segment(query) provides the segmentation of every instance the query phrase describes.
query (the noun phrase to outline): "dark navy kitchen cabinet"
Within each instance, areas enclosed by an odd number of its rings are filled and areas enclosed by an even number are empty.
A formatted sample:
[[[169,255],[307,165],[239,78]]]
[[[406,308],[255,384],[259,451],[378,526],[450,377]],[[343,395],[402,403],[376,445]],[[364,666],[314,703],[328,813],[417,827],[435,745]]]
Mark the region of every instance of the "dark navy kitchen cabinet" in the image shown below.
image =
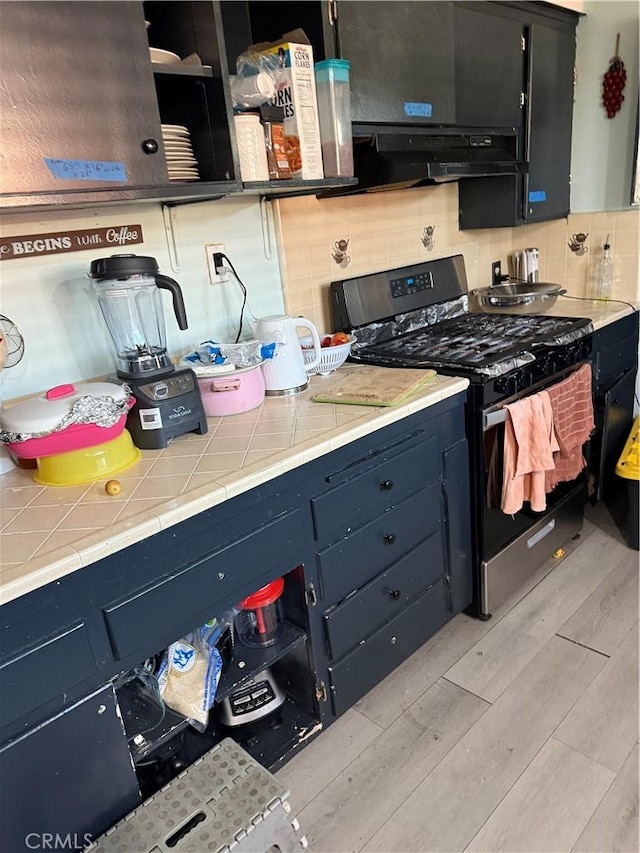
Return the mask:
[[[402,423],[413,430],[347,463],[333,453],[326,460],[325,488],[311,500],[314,517],[315,554],[318,605],[314,610],[318,635],[316,643],[325,654],[317,653],[318,673],[325,673],[330,707],[323,706],[324,719],[341,714],[471,602],[468,456],[462,411],[450,402]],[[330,516],[325,509],[330,505],[336,509]]]
[[[55,849],[54,840],[58,837],[58,849],[83,850],[97,834],[101,834],[140,803],[140,794],[138,781],[131,761],[113,686],[107,684],[0,749],[0,832],[3,851],[14,853],[31,849]]]
[[[629,315],[594,332],[593,337],[593,375],[595,430],[590,442],[592,482],[591,486],[594,499],[604,499],[617,517],[621,497],[626,496],[626,485],[615,475],[615,468],[633,424],[634,402],[638,362],[638,312]]]
[[[455,120],[455,73],[453,43],[453,4],[423,1],[418,3],[412,2],[339,2],[335,4],[336,12],[335,34],[336,40],[336,54],[351,61],[350,77],[352,121],[356,124],[384,123],[413,125],[452,124]]]
[[[3,5],[2,16],[2,140],[2,171],[0,178],[3,194],[49,193],[162,185],[168,180],[142,7],[139,3],[98,2],[94,3],[63,2],[52,4],[23,2]],[[100,168],[81,164],[85,162],[102,164]]]
[[[464,432],[464,394],[459,394],[362,438],[0,607],[3,713],[0,722],[0,775],[3,791],[2,849],[27,849],[13,843],[49,820],[57,833],[101,833],[229,732],[267,767],[276,768],[349,707],[471,601],[470,527],[467,447]],[[216,697],[219,702],[268,665],[287,698],[276,724],[259,729],[223,729],[214,710],[205,734],[188,729],[183,719],[170,712],[157,728],[145,734],[142,753],[128,739],[119,715],[114,679],[278,577],[284,577],[283,628],[275,644],[265,649],[243,648],[237,639],[233,658],[224,666]],[[149,774],[150,761],[162,758],[170,743],[180,744],[181,764],[164,763],[162,776]],[[26,811],[21,800],[30,770],[45,782],[31,787]],[[86,782],[99,773],[95,786]]]
[[[483,66],[488,55],[498,51],[510,51],[514,77],[521,86],[522,100],[519,146],[524,160],[528,163],[528,171],[522,175],[472,178],[461,182],[459,188],[459,222],[462,229],[507,227],[566,217],[569,212],[571,147],[577,14],[567,10],[550,8],[531,3],[487,3],[475,4],[477,16],[493,19],[501,27],[521,28],[522,34],[521,48],[514,44],[512,39],[496,42],[487,41],[483,52],[479,54],[479,64]],[[518,63],[522,70],[518,76]]]
[[[219,3],[179,3],[100,2],[24,2],[3,4],[0,63],[3,84],[0,103],[3,142],[0,162],[1,206],[6,209],[24,210],[63,205],[83,206],[140,199],[218,198],[240,187],[227,76],[220,71],[226,64]],[[187,126],[201,179],[192,183],[170,182],[160,123]],[[149,44],[185,56],[197,54],[202,64],[180,65],[150,62]]]

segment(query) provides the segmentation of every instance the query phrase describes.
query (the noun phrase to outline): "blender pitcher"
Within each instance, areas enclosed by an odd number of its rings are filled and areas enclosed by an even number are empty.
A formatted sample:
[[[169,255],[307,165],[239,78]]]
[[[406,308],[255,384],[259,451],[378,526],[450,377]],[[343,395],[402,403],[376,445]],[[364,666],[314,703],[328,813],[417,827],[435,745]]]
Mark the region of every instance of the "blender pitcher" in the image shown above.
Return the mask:
[[[91,263],[90,276],[99,305],[116,350],[117,374],[123,378],[134,378],[173,371],[174,367],[168,356],[166,346],[166,335],[160,290],[165,289],[172,293],[174,312],[180,329],[187,329],[187,318],[181,289],[177,282],[159,273],[157,259],[129,254],[121,254],[95,260]]]

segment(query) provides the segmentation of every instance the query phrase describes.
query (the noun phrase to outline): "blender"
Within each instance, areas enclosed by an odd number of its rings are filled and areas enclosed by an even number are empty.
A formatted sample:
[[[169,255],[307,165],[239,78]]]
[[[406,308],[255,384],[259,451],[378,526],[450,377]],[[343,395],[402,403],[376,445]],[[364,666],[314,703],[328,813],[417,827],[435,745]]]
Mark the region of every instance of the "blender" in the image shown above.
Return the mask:
[[[92,261],[90,271],[93,289],[116,350],[117,375],[130,386],[135,403],[128,413],[127,426],[137,447],[143,449],[158,449],[166,447],[171,438],[187,432],[207,433],[207,423],[195,374],[189,369],[176,370],[167,353],[165,328],[161,299],[161,289],[169,290],[172,295],[174,313],[180,329],[187,329],[187,318],[181,289],[177,282],[159,273],[157,259],[129,254],[118,254]]]

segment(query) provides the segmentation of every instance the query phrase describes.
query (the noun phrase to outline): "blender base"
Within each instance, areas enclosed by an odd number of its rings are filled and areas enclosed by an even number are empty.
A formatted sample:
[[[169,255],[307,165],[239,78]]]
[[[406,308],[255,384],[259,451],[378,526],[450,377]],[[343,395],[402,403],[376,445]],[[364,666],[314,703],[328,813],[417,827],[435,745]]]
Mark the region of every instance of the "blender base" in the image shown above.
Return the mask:
[[[135,402],[127,416],[127,427],[136,446],[141,449],[162,449],[176,436],[192,432],[202,435],[207,433],[208,427],[197,380],[193,371],[189,369],[170,370],[170,372],[144,378],[133,379],[129,376],[117,374],[129,384]]]

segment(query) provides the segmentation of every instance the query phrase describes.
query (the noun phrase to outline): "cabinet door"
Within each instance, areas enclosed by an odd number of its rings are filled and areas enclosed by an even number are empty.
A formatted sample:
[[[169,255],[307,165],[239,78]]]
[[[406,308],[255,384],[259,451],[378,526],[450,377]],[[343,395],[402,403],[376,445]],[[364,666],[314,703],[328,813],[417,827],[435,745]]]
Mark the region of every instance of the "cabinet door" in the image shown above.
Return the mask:
[[[168,184],[168,180],[142,6],[139,2],[22,2],[5,4],[2,11],[0,116],[2,121],[0,183],[4,194],[119,188]],[[148,154],[142,149],[145,140],[156,140],[156,152]]]
[[[139,789],[113,687],[108,685],[0,750],[0,776],[3,781],[0,803],[0,850],[19,851],[33,849],[55,849],[54,838],[63,839],[57,849],[83,850],[89,841],[109,828],[140,803]]]
[[[599,465],[598,497],[613,503],[620,492],[626,492],[626,485],[614,472],[633,423],[633,417],[636,371],[633,369],[626,372],[621,379],[613,385],[605,395],[604,400],[602,443]]]
[[[351,61],[350,81],[352,121],[356,123],[429,124],[449,124],[455,122],[453,28],[453,4],[426,2],[339,2],[337,16],[337,31],[340,54]]]
[[[490,13],[492,4],[475,3],[473,8],[456,3],[454,13],[456,114],[457,124],[464,126],[520,127],[521,121],[521,94],[524,90],[524,80],[523,23]]]
[[[529,162],[529,174],[525,176],[524,215],[525,223],[564,217],[569,214],[571,141],[573,102],[573,80],[575,52],[575,31],[535,23],[530,26],[529,57],[529,99],[528,134],[526,158]]]

